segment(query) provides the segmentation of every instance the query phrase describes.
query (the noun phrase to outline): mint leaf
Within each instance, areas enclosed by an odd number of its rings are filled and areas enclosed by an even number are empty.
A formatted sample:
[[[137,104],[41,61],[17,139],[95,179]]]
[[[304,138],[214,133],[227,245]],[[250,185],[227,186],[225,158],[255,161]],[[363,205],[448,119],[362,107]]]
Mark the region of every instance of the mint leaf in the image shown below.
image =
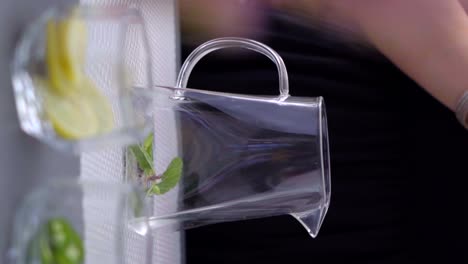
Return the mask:
[[[155,172],[153,164],[153,139],[154,137],[152,132],[144,141],[143,144],[135,145],[130,147],[131,152],[132,152],[136,159],[138,164],[138,167],[143,171],[144,175],[148,176],[152,176],[155,175]]]
[[[131,146],[129,147],[136,160],[138,165],[141,170],[143,170],[145,175],[151,175],[155,174],[155,171],[153,165],[152,151],[151,150],[151,155],[147,152],[143,146],[144,145],[134,145],[136,146]]]
[[[171,162],[165,172],[164,172],[160,182],[156,184],[153,185],[148,191],[149,194],[156,194],[158,195],[166,193],[177,185],[180,179],[182,174],[183,162],[181,158],[179,157],[175,157]]]
[[[153,143],[154,135],[155,134],[151,133],[150,134],[145,140],[143,144],[143,147],[148,155],[151,157],[152,160],[153,156]]]

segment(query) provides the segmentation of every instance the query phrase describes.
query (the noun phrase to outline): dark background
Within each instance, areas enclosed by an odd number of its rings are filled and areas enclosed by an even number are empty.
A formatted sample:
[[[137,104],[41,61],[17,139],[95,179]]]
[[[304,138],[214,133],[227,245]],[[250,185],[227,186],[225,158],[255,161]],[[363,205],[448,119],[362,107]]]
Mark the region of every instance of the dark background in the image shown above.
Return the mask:
[[[295,96],[321,96],[325,98],[328,115],[331,157],[332,187],[331,204],[318,238],[312,239],[298,222],[290,216],[286,216],[212,225],[189,230],[186,234],[187,264],[203,263],[409,263],[426,261],[448,263],[466,263],[466,190],[465,179],[468,175],[468,132],[457,122],[453,113],[440,104],[378,53],[369,48],[340,39],[339,35],[321,29],[306,27],[277,13],[271,15],[269,26],[261,32],[263,42],[275,49],[283,57],[289,72],[291,94]],[[218,52],[201,61],[192,73],[188,87],[248,94],[278,94],[277,72],[273,63],[260,55],[247,52]],[[187,56],[196,45],[183,45],[183,57]]]

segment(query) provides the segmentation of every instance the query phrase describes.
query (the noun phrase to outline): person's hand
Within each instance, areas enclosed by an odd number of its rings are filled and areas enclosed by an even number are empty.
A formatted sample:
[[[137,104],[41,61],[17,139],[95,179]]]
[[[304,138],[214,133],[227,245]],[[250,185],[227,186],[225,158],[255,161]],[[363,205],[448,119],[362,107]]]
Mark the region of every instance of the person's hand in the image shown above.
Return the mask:
[[[355,0],[351,1],[325,0],[308,1],[304,0],[276,0],[275,3],[279,6],[304,13],[319,20],[323,20],[327,23],[336,24],[341,28],[347,29],[375,47],[392,61],[403,71],[450,109],[455,110],[457,103],[464,92],[468,90],[468,26],[468,16],[464,8],[468,7],[468,0],[390,0]]]
[[[388,58],[405,73],[451,110],[455,110],[460,99],[464,92],[468,90],[468,56],[468,16],[465,10],[468,5],[468,0],[355,0],[349,1],[329,0],[256,0],[254,2],[300,14],[313,18],[311,20],[334,24],[350,32],[359,39],[372,45]],[[229,34],[229,24],[238,29],[243,27],[238,21],[250,21],[246,17],[257,18],[261,17],[257,9],[249,9],[251,13],[247,16],[242,16],[242,12],[247,11],[241,9],[238,1],[215,1],[203,0],[211,3],[210,8],[211,12],[205,13],[205,19],[213,18],[210,23],[218,23],[218,32],[224,31]],[[201,5],[198,1],[182,0],[182,8],[185,2],[195,2],[207,12],[206,5]],[[215,19],[215,12],[219,12]],[[229,22],[220,22],[224,20]]]
[[[258,28],[261,28],[265,20],[265,15],[263,11],[265,6],[262,0],[238,1],[240,0],[180,0],[179,4],[181,27],[182,32],[186,41],[195,41],[193,42],[205,41],[214,38],[226,36],[234,36],[239,37],[254,38],[258,32]]]

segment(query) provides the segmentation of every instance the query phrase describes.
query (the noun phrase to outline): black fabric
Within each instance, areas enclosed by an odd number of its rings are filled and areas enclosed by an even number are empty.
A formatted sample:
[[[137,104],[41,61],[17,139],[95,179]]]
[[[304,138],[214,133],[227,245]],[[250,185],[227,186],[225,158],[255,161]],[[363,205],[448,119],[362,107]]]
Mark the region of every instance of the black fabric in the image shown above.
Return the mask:
[[[466,202],[465,179],[468,175],[468,133],[457,122],[453,114],[381,56],[370,49],[362,48],[333,36],[301,25],[275,13],[263,41],[281,54],[289,71],[291,94],[299,96],[324,96],[328,114],[331,158],[332,192],[330,208],[318,237],[313,240],[296,220],[287,216],[212,225],[189,230],[186,234],[187,263],[405,263],[434,260],[443,263],[466,263]],[[189,86],[194,88],[252,94],[277,94],[278,87],[276,70],[272,63],[260,55],[218,52],[201,61],[192,73]],[[195,47],[186,45],[183,50],[185,56]]]

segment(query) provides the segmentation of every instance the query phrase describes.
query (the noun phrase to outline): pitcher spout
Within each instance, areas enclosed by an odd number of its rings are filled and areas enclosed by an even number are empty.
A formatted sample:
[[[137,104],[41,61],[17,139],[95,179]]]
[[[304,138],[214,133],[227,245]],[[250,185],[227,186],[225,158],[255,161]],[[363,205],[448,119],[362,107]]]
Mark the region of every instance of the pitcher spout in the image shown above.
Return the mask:
[[[299,221],[299,222],[306,230],[311,237],[314,238],[317,236],[322,224],[328,209],[328,205],[326,206],[318,209],[300,213],[292,213],[291,215]]]

